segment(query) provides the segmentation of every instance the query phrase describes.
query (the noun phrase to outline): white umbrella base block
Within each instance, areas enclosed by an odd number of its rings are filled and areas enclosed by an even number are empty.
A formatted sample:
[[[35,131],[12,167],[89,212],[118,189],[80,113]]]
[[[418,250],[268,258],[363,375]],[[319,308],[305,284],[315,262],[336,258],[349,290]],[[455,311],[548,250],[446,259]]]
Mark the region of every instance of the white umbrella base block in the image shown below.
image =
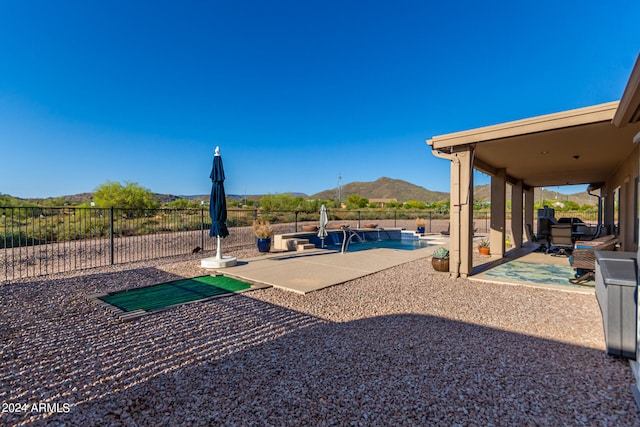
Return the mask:
[[[215,257],[205,258],[201,260],[201,268],[209,268],[214,269],[232,267],[236,265],[237,259],[236,257],[224,256],[220,258]]]

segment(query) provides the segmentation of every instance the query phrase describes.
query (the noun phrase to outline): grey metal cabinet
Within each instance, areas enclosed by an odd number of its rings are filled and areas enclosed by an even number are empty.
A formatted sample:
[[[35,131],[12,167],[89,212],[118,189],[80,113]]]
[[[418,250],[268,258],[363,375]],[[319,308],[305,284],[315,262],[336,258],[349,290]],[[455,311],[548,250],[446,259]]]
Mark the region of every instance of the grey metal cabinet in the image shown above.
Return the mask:
[[[638,298],[637,262],[635,252],[596,251],[596,296],[601,309],[607,350],[608,354],[635,360],[637,352],[637,336],[638,314],[637,306]]]

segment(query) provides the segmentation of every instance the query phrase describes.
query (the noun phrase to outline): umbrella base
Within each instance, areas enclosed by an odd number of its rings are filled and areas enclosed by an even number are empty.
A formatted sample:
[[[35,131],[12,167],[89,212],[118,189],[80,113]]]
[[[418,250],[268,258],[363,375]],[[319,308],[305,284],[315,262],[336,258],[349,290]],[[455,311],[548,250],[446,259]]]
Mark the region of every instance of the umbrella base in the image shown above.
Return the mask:
[[[213,257],[205,258],[201,260],[201,267],[204,268],[214,268],[214,269],[231,267],[236,265],[237,257],[223,256],[221,258]]]

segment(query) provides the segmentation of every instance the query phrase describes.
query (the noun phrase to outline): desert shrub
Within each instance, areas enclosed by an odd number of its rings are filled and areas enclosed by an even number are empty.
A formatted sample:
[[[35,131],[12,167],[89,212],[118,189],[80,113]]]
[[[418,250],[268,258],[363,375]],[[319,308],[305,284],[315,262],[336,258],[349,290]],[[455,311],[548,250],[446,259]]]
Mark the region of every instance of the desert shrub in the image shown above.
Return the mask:
[[[155,209],[160,205],[154,193],[136,183],[128,182],[123,186],[118,182],[107,182],[96,189],[94,196],[94,201],[97,206],[103,208],[118,208],[138,210],[151,209]]]

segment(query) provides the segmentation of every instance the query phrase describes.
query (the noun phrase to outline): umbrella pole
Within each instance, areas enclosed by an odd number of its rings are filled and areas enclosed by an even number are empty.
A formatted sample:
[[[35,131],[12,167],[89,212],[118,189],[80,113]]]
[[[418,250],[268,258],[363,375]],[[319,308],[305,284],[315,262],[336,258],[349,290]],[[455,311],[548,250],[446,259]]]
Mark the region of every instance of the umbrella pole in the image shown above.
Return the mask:
[[[217,236],[217,246],[216,255],[216,259],[220,260],[222,258],[221,253],[221,237],[219,236]]]

